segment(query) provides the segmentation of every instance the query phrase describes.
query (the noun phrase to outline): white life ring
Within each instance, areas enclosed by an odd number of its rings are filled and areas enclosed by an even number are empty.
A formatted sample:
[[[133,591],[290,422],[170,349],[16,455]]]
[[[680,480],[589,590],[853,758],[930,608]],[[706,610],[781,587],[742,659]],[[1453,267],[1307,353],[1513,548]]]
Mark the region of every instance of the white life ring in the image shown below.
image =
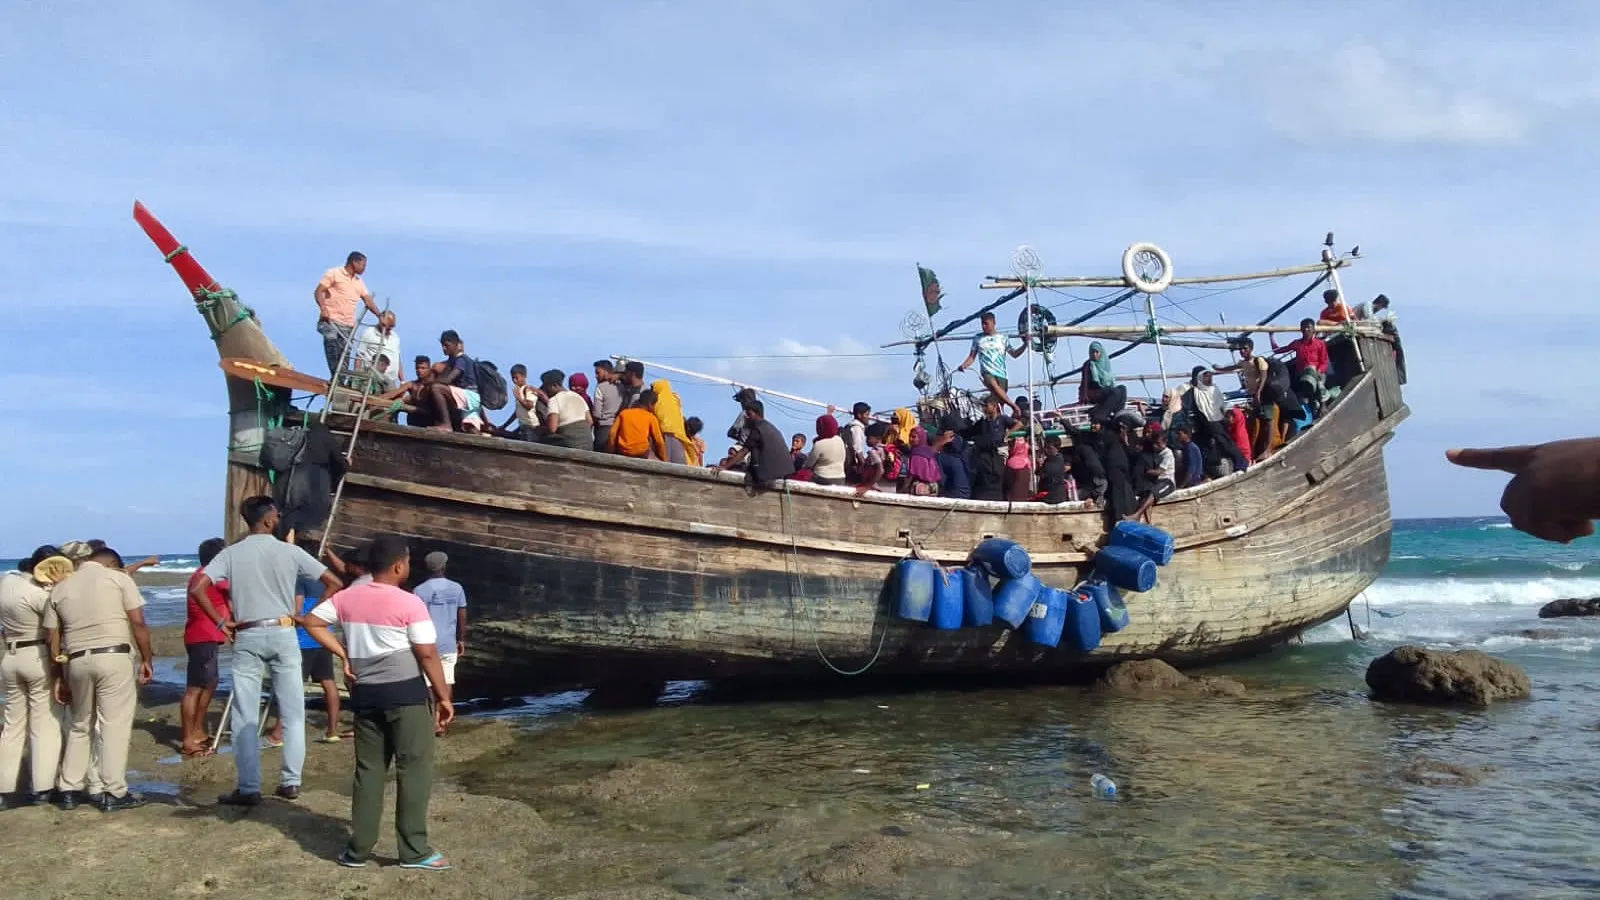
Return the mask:
[[[1127,248],[1122,257],[1122,274],[1127,284],[1138,291],[1148,294],[1162,293],[1170,286],[1173,276],[1172,263],[1167,253],[1156,245],[1148,242],[1136,242]],[[1151,262],[1160,263],[1160,274],[1153,278],[1147,277]]]

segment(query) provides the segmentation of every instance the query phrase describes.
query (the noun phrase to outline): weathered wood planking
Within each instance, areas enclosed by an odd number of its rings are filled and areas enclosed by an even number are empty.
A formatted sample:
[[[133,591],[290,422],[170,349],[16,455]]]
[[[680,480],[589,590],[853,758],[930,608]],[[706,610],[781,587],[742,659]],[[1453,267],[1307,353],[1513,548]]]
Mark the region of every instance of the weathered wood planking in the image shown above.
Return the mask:
[[[888,619],[881,593],[889,568],[914,541],[935,556],[956,563],[985,535],[1008,536],[1028,546],[1044,581],[1064,588],[1076,582],[1104,534],[1103,515],[1086,507],[923,499],[798,484],[785,491],[750,493],[734,476],[515,442],[381,425],[365,426],[333,530],[335,545],[347,547],[383,530],[417,537],[417,553],[440,547],[452,555],[452,572],[474,596],[474,648],[462,667],[467,682],[527,689],[612,680],[822,674],[821,655],[854,669],[879,652],[873,672],[1064,671],[1151,655],[1183,663],[1249,653],[1338,614],[1387,562],[1391,522],[1381,448],[1406,412],[1383,356],[1323,421],[1268,461],[1243,474],[1174,495],[1155,508],[1154,523],[1174,533],[1181,549],[1154,592],[1127,597],[1133,623],[1088,656],[1030,645],[1002,627],[948,632]]]

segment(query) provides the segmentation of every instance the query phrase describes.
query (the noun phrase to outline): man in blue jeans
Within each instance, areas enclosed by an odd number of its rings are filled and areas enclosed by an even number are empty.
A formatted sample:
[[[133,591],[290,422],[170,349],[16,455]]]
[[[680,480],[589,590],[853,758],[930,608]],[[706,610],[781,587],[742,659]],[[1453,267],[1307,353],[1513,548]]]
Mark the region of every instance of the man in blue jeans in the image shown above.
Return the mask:
[[[324,599],[341,589],[341,581],[306,551],[273,537],[281,516],[270,496],[254,496],[242,501],[240,512],[250,530],[248,536],[219,553],[192,584],[189,595],[206,615],[222,628],[233,643],[233,711],[231,721],[237,778],[235,791],[218,798],[223,805],[253,806],[262,802],[258,728],[259,698],[264,677],[269,671],[284,736],[282,769],[276,795],[286,800],[298,800],[305,749],[305,712],[300,649],[295,628],[297,580],[302,577],[321,581]],[[232,618],[224,619],[210,602],[207,591],[215,581],[229,581]]]

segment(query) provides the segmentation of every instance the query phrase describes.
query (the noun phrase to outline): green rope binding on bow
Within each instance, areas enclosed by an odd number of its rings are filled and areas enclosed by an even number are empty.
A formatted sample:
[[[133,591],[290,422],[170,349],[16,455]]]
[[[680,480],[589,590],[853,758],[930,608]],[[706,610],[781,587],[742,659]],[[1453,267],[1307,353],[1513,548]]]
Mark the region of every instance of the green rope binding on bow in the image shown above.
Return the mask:
[[[188,248],[184,245],[180,244],[171,252],[165,255],[164,260],[165,262],[170,263],[179,256],[187,252]]]
[[[211,330],[211,336],[214,341],[219,339],[227,331],[241,322],[255,317],[254,310],[239,302],[236,294],[230,288],[213,291],[202,288],[195,291],[195,301],[197,310],[205,317]],[[238,311],[231,320],[219,326],[217,322],[217,312],[221,309],[224,302],[231,302],[238,305]]]
[[[259,378],[252,379],[256,401],[257,426],[261,429],[263,442],[267,431],[281,427],[283,419],[282,415],[267,415],[267,405],[276,399],[273,389],[264,384]],[[229,452],[249,450],[259,451],[262,445],[229,444]],[[268,483],[275,483],[275,472],[268,471]]]
[[[1148,318],[1146,326],[1146,340],[1155,340],[1165,333],[1158,324],[1155,318]]]

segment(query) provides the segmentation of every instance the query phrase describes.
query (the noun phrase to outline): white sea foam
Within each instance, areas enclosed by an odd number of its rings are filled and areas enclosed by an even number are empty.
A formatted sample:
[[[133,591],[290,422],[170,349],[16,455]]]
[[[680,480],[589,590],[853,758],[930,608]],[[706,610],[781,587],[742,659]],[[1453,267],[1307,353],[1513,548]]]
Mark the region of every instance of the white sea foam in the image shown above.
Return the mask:
[[[1600,578],[1561,578],[1547,577],[1522,579],[1480,579],[1468,578],[1420,579],[1380,579],[1366,590],[1366,598],[1373,606],[1416,605],[1478,606],[1484,605],[1535,606],[1566,597],[1587,597],[1600,596]]]

